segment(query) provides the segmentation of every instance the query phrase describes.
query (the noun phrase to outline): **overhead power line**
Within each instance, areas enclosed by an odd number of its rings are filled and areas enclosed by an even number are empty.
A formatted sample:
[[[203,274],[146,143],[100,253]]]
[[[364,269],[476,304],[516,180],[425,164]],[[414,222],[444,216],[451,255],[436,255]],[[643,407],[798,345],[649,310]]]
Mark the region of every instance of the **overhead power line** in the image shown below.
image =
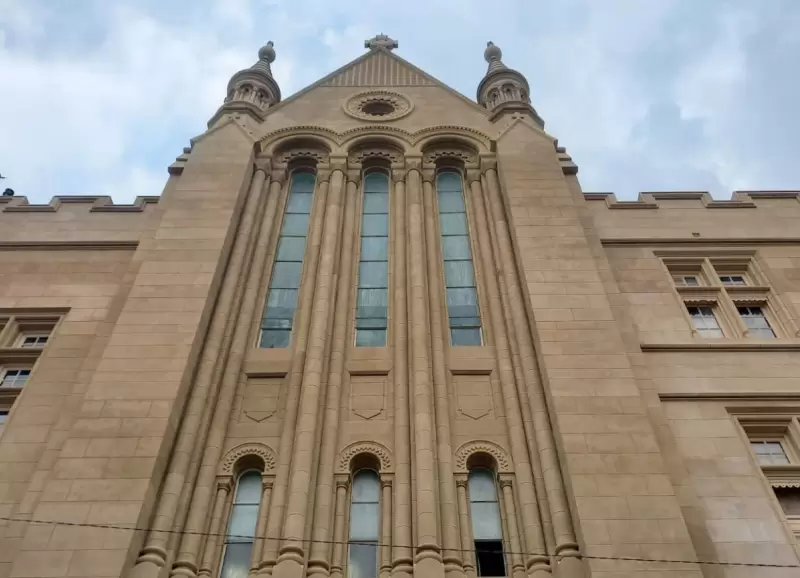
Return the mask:
[[[159,530],[141,527],[109,524],[97,524],[7,517],[0,516],[0,521],[19,522],[37,524],[145,532],[157,532],[165,534],[192,535],[211,537],[234,538],[253,540],[260,540],[295,541],[303,543],[317,543],[346,545],[350,544],[375,546],[377,548],[388,544],[377,542],[342,541],[245,535],[188,531],[182,530]],[[725,561],[684,560],[651,558],[627,556],[605,556],[581,554],[575,557],[580,559],[647,563],[738,567],[800,569],[800,565]],[[509,555],[557,557],[544,553],[516,552],[502,550],[498,550],[493,552]],[[454,548],[444,548],[442,550],[462,552],[474,552],[470,549]],[[414,549],[414,545],[389,545],[392,547]]]

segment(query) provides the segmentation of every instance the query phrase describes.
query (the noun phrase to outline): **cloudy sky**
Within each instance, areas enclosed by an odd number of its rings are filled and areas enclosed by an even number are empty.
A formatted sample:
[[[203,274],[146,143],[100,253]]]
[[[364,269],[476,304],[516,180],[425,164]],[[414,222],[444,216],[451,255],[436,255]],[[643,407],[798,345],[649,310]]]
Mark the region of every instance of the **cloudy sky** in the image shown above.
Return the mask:
[[[627,199],[642,190],[708,190],[721,199],[738,189],[800,189],[800,166],[797,143],[800,136],[800,0],[29,0],[0,0],[0,172],[8,178],[0,183],[41,203],[55,194],[111,194],[118,203],[161,192],[168,166],[221,103],[228,78],[237,70],[254,63],[258,47],[271,38],[279,54],[273,70],[286,97],[363,53],[363,40],[383,31],[401,42],[397,53],[471,98],[486,66],[481,55],[488,39],[502,47],[506,64],[523,72],[529,80],[534,106],[580,167],[584,191],[612,191]]]

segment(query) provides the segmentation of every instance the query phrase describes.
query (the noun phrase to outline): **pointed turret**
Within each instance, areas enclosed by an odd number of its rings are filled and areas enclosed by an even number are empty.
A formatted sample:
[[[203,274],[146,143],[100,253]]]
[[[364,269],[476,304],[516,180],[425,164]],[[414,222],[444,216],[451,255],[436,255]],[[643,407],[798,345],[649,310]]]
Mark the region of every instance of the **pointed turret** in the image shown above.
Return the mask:
[[[234,74],[228,83],[227,94],[224,103],[209,122],[209,127],[225,113],[236,112],[248,114],[259,121],[263,120],[268,108],[280,102],[281,94],[277,81],[272,77],[271,64],[277,57],[271,40],[258,51],[259,60],[255,64]]]
[[[544,122],[531,105],[528,82],[520,72],[509,68],[502,62],[502,51],[490,40],[484,53],[484,57],[488,63],[488,68],[486,74],[478,86],[477,97],[478,103],[492,113],[491,117],[493,121],[509,113],[527,113],[538,126],[544,128]]]

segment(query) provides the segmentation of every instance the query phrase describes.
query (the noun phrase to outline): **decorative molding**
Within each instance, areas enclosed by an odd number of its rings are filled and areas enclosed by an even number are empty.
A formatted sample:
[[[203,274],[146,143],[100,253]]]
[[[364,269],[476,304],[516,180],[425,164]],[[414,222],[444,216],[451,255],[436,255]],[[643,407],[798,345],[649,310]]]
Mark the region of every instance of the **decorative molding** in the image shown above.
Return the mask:
[[[662,392],[658,393],[658,397],[663,401],[709,401],[748,402],[754,403],[771,402],[800,402],[800,391],[796,392],[786,391],[788,392],[675,392]],[[753,413],[753,408],[748,405],[740,410],[749,413]],[[775,408],[769,408],[771,413],[775,411]]]
[[[319,163],[326,162],[328,155],[326,151],[314,147],[304,146],[299,146],[281,150],[280,154],[277,155],[277,162],[284,164],[288,164],[299,159],[309,159]]]
[[[456,469],[466,473],[467,469],[467,464],[469,457],[477,453],[484,453],[493,457],[497,465],[498,473],[507,473],[511,472],[511,460],[503,449],[498,445],[492,442],[483,440],[485,441],[475,441],[469,442],[461,446],[455,453],[455,461]]]
[[[411,100],[401,93],[384,90],[370,90],[355,94],[348,98],[343,105],[344,112],[354,118],[374,122],[390,122],[405,117],[413,111],[413,104]],[[387,111],[383,114],[371,114],[364,109],[370,106],[377,106],[382,107]]]
[[[276,466],[276,458],[272,449],[264,444],[256,443],[246,443],[235,447],[228,451],[221,460],[219,470],[219,474],[229,476],[233,475],[235,465],[243,458],[247,456],[255,456],[263,460],[264,466],[264,473],[270,472],[274,470]]]
[[[473,165],[477,163],[478,158],[477,151],[470,148],[459,143],[443,143],[434,143],[424,149],[423,156],[424,163],[429,164],[435,164],[442,159],[454,159],[469,165]]]
[[[403,157],[403,151],[381,143],[372,145],[368,144],[361,147],[357,147],[350,152],[350,162],[357,163],[362,163],[366,160],[375,159],[380,159],[385,160],[391,163],[402,163]]]
[[[380,473],[386,473],[392,471],[391,452],[384,446],[376,442],[363,441],[353,443],[347,446],[340,452],[338,462],[338,473],[346,474],[350,474],[350,465],[353,458],[360,454],[370,454],[376,457],[380,464]]]
[[[694,238],[604,238],[600,240],[602,245],[607,247],[622,246],[660,246],[664,245],[679,246],[684,246],[688,245],[695,246],[717,245],[732,246],[775,245],[800,245],[800,238],[795,237],[751,238],[709,238],[698,237]]]
[[[750,352],[767,351],[778,352],[782,351],[791,352],[800,351],[800,341],[793,341],[776,339],[763,341],[749,340],[717,340],[713,341],[709,340],[688,343],[643,343],[639,345],[643,352],[707,352],[711,351],[724,352]]]

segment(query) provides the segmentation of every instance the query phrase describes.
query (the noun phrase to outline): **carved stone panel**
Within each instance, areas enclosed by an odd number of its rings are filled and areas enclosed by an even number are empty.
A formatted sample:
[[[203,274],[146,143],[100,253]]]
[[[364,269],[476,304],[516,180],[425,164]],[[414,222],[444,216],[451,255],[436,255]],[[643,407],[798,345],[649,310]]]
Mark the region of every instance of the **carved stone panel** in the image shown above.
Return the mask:
[[[494,408],[490,375],[454,375],[452,378],[458,412],[458,417],[462,419],[477,420],[487,417],[493,417]]]
[[[352,419],[359,419],[368,420],[385,418],[385,399],[387,380],[387,375],[352,375],[350,383],[350,410]]]
[[[248,381],[244,389],[239,423],[259,423],[276,418],[279,411],[281,388],[284,378],[255,378]]]

